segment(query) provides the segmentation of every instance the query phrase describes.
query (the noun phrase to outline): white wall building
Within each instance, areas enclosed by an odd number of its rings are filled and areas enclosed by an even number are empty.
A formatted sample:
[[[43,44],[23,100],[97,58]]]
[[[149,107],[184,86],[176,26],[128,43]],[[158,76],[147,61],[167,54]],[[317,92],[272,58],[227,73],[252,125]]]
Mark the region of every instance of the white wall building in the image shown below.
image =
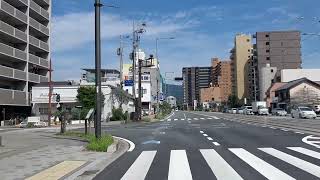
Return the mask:
[[[168,96],[166,99],[166,101],[172,108],[177,106],[176,99],[174,96]]]
[[[320,69],[285,69],[281,70],[281,82],[289,82],[297,79],[304,78],[304,77],[312,81],[320,81]]]
[[[60,94],[61,103],[63,104],[63,108],[69,110],[78,105],[77,98],[77,91],[80,86],[78,85],[66,85],[68,84],[61,85],[57,85],[53,84],[53,93],[51,103],[52,101],[52,112],[55,112],[56,110],[57,103],[55,102],[56,98],[56,94]],[[48,109],[49,95],[48,96],[49,91],[48,84],[42,84],[32,87],[32,111],[36,116],[40,116],[42,120],[47,120]],[[102,116],[102,120],[106,120],[112,116],[111,112],[113,107],[118,108],[120,104],[116,99],[112,98],[111,92],[113,88],[117,88],[110,85],[102,85],[102,92],[104,95],[105,99],[103,107]],[[129,113],[134,111],[134,105],[132,100],[122,105],[123,111],[128,111]]]

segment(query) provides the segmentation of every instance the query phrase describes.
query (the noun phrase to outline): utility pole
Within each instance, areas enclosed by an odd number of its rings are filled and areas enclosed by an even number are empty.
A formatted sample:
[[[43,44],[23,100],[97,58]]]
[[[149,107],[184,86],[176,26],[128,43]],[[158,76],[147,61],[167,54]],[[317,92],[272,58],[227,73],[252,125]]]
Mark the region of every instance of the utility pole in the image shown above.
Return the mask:
[[[101,43],[101,32],[100,27],[101,19],[100,21],[101,14],[100,10],[103,5],[101,4],[100,0],[95,0],[95,5],[94,3],[95,9],[95,71],[96,91],[96,107],[95,113],[96,111],[95,126],[95,134],[96,138],[100,138],[101,136],[101,92]]]
[[[123,79],[123,49],[122,38],[123,38],[121,34],[120,37],[120,48],[118,50],[118,54],[120,58],[120,86],[122,90],[123,87],[123,82],[124,84]]]
[[[138,82],[138,108],[137,115],[138,115],[137,117],[138,121],[141,121],[142,105],[142,84],[141,80],[142,76],[142,60],[140,59],[138,59],[138,79],[139,77]]]
[[[256,102],[257,100],[257,96],[256,83],[256,69],[254,66],[253,69],[254,73],[253,71],[254,75],[254,98]]]
[[[132,37],[133,43],[132,60],[132,81],[133,79],[132,93],[134,97],[134,103],[135,109],[134,120],[138,119],[137,118],[137,107],[136,92],[135,93],[136,86],[135,88],[136,82],[135,84],[136,76],[135,78],[136,70],[136,45],[137,47],[136,42],[136,36],[135,27],[135,23],[133,20],[133,32]]]
[[[52,98],[52,89],[53,91],[52,86],[52,62],[50,58],[49,71],[49,92],[48,94],[49,98],[48,113],[48,124],[49,128],[51,126],[51,122],[52,108],[52,102],[51,104]]]

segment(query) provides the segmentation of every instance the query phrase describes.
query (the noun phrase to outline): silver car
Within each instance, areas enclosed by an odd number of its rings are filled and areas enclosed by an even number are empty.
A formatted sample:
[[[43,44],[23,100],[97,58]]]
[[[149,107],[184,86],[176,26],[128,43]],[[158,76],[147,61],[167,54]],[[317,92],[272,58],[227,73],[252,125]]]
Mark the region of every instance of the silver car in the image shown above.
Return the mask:
[[[284,109],[280,108],[274,108],[276,109],[272,109],[272,113],[271,111],[272,115],[281,116],[286,116],[287,114],[287,113]]]
[[[291,110],[291,114],[292,118],[305,118],[312,119],[310,118],[316,119],[317,115],[316,114],[311,108],[307,107],[295,107]]]

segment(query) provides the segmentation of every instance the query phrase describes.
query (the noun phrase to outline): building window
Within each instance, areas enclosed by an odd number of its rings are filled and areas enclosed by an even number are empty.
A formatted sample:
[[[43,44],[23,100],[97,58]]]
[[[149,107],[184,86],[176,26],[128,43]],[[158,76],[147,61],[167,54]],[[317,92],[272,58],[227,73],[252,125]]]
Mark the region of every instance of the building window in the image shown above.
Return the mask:
[[[269,36],[269,34],[267,34],[264,36],[268,38]]]
[[[270,50],[266,50],[266,53],[270,53]]]
[[[266,60],[270,60],[270,57],[266,57]]]
[[[250,39],[247,39],[247,42],[250,42]]]
[[[275,72],[273,71],[275,70],[271,69],[271,73]]]
[[[266,45],[270,45],[270,42],[266,42]]]
[[[249,50],[248,48],[248,52],[251,52],[250,48]]]

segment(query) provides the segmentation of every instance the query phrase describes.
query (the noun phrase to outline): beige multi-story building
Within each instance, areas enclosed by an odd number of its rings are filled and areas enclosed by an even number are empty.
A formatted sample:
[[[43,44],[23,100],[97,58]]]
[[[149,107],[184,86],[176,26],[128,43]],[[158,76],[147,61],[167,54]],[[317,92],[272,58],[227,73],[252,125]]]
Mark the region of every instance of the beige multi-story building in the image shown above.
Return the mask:
[[[231,61],[221,61],[217,58],[213,58],[212,61],[212,85],[218,87],[220,87],[221,91],[221,101],[224,102],[228,101],[228,97],[232,94],[232,87],[231,76],[232,78],[231,69]]]
[[[0,120],[5,117],[6,119],[25,113],[29,112],[30,106],[30,96],[31,87],[42,82],[48,82],[48,76],[50,61],[50,30],[51,8],[51,0],[0,0],[0,108],[2,116]]]
[[[242,99],[247,98],[248,94],[248,69],[249,61],[252,57],[252,48],[251,35],[239,34],[235,36],[234,47],[230,52],[231,54],[230,58],[231,60],[232,83],[232,94],[236,95],[239,99]]]
[[[204,88],[200,89],[200,101],[202,104],[208,102],[216,102],[220,103],[222,102],[221,91],[222,91],[220,87],[207,87],[209,88]]]

